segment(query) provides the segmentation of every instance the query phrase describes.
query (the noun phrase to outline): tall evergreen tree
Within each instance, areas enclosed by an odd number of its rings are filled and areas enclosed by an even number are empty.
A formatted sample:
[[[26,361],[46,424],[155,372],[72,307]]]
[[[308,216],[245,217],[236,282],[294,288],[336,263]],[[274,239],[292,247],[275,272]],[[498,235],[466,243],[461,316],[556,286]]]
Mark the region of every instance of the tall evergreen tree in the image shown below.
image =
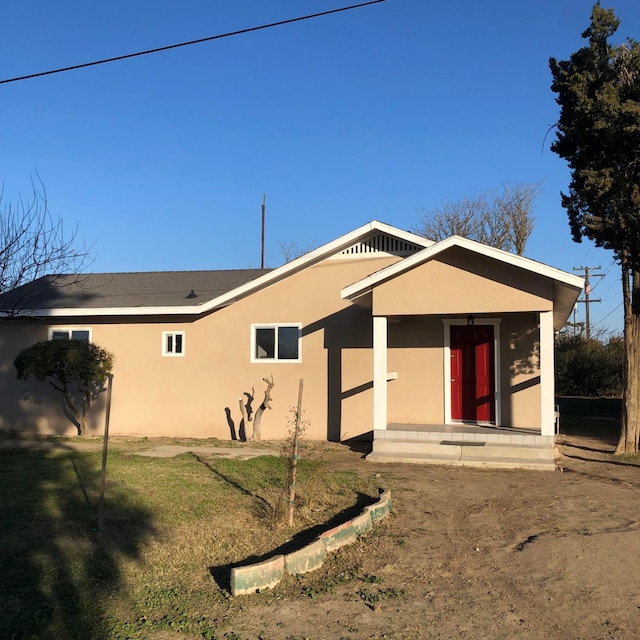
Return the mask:
[[[621,434],[616,454],[638,454],[640,427],[638,412],[640,408],[640,43],[630,39],[621,44],[612,45],[609,40],[620,24],[612,9],[602,8],[598,2],[592,9],[590,26],[581,34],[589,44],[572,54],[568,60],[549,59],[553,79],[551,87],[560,108],[555,140],[550,148],[568,163],[571,173],[568,193],[561,195],[563,207],[567,210],[573,239],[579,243],[585,236],[598,246],[611,250],[621,266],[624,314],[625,366]]]

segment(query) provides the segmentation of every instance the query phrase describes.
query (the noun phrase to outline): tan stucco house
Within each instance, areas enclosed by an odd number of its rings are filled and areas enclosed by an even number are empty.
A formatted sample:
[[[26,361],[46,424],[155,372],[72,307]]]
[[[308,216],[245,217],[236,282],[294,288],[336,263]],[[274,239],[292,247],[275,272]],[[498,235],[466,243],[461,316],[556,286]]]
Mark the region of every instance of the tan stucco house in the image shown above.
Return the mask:
[[[445,432],[478,433],[489,428],[501,436],[531,436],[552,445],[554,433],[554,333],[566,320],[584,284],[579,277],[457,236],[435,243],[375,220],[277,269],[103,274],[44,277],[0,297],[0,311],[7,317],[0,329],[0,428],[72,435],[75,431],[48,385],[16,381],[12,361],[22,348],[40,340],[70,337],[89,339],[113,352],[116,358],[110,423],[112,434],[231,438],[240,422],[239,399],[255,388],[254,411],[262,398],[265,377],[274,377],[272,410],[262,417],[263,439],[285,437],[290,410],[296,402],[299,378],[304,378],[304,410],[310,438],[339,441],[374,434],[374,450],[383,455],[391,440],[425,441]],[[94,414],[94,431],[99,434],[104,420],[99,411]]]

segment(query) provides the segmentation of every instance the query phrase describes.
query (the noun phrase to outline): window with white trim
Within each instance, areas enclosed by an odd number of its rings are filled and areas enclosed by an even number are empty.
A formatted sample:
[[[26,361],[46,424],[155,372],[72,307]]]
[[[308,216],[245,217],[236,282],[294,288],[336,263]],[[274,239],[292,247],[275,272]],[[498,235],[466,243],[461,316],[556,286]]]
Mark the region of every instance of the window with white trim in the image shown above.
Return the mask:
[[[162,334],[162,355],[167,357],[172,356],[185,356],[185,331],[164,331]]]
[[[74,328],[56,327],[54,328],[49,328],[48,336],[49,340],[55,340],[59,339],[68,340],[70,339],[91,341],[91,328]]]
[[[251,330],[251,362],[301,362],[301,324],[253,324]]]

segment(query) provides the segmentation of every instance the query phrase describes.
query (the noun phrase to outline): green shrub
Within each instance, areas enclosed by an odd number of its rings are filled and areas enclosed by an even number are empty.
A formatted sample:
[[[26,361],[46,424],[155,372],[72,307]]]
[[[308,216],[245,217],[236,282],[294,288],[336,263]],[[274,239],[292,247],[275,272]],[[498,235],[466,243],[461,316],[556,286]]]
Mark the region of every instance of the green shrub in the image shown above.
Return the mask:
[[[622,394],[623,384],[623,341],[621,337],[617,336],[610,338],[606,343],[596,339],[588,339],[578,336],[561,336],[556,343],[556,392],[561,395],[596,396],[618,397]]]

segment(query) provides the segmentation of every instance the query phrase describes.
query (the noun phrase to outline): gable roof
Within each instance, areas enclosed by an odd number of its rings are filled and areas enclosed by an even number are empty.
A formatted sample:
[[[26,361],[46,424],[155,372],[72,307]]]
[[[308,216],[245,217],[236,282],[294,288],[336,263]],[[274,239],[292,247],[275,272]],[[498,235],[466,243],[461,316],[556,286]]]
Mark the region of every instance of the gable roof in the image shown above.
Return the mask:
[[[342,289],[340,293],[343,299],[353,301],[370,292],[377,285],[394,278],[410,270],[435,258],[452,247],[460,247],[481,256],[485,256],[500,262],[514,266],[534,274],[551,279],[554,283],[554,324],[558,329],[565,322],[584,284],[583,278],[522,256],[517,255],[459,236],[451,236],[424,249],[410,256]]]
[[[452,236],[439,242],[434,243],[429,247],[399,262],[389,266],[365,278],[342,289],[341,294],[342,298],[352,300],[369,291],[376,285],[394,277],[436,257],[443,252],[455,246],[467,249],[475,253],[489,257],[505,263],[510,264],[534,273],[554,279],[581,290],[584,282],[582,278],[528,258],[520,256],[459,236]]]
[[[278,268],[271,270],[250,269],[242,270],[122,273],[46,276],[0,296],[0,315],[44,317],[119,316],[146,315],[197,315],[221,308],[332,256],[348,250],[356,244],[371,241],[381,234],[400,239],[415,249],[432,245],[432,241],[374,220]],[[197,298],[188,297],[193,288]],[[363,253],[368,253],[365,245]]]

